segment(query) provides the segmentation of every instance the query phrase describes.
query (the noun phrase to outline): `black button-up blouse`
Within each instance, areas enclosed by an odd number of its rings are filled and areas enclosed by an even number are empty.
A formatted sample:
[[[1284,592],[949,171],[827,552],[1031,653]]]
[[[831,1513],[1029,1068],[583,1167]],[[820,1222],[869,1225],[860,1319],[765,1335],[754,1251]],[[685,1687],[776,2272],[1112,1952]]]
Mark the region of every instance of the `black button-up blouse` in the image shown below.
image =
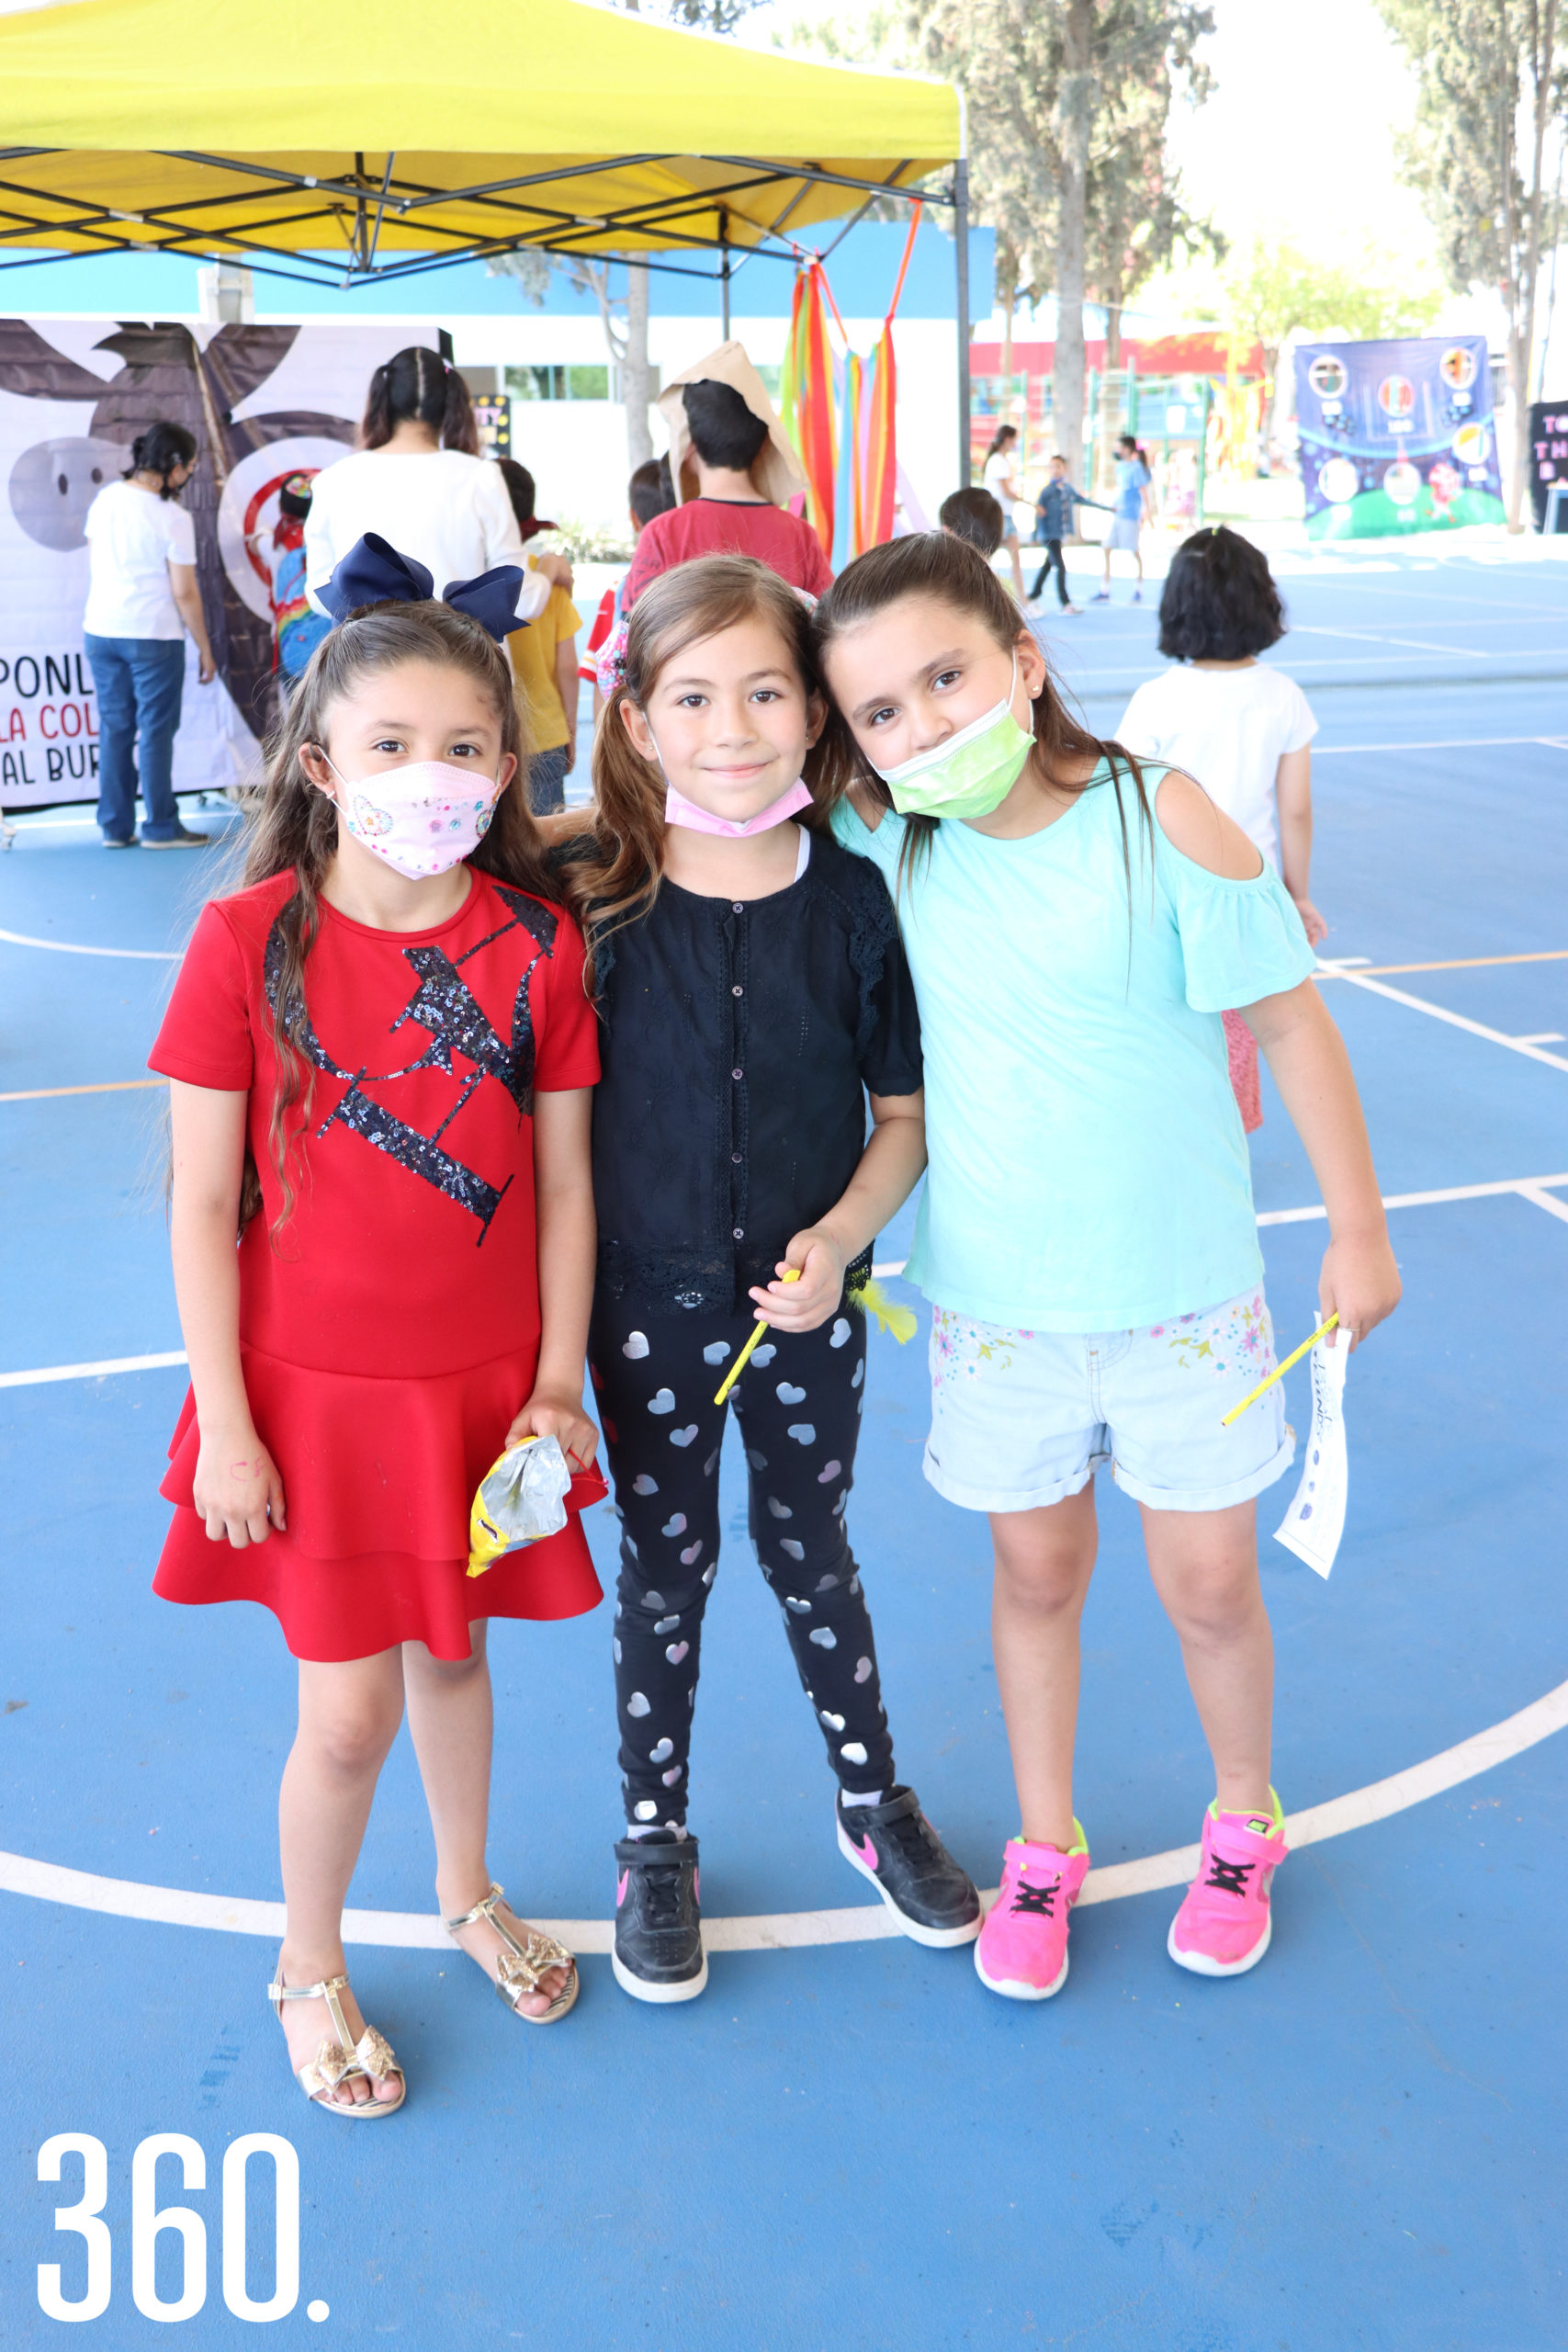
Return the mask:
[[[886,885],[877,868],[815,833],[807,872],[784,890],[750,902],[702,898],[663,880],[649,913],[597,944],[603,1074],[593,1100],[592,1152],[601,1293],[649,1312],[682,1307],[750,1313],[749,1287],[769,1282],[790,1238],[830,1210],[851,1182],[865,1145],[865,1093],[907,1096],[923,1085],[916,999]],[[865,1282],[870,1250],[848,1270],[847,1287]]]

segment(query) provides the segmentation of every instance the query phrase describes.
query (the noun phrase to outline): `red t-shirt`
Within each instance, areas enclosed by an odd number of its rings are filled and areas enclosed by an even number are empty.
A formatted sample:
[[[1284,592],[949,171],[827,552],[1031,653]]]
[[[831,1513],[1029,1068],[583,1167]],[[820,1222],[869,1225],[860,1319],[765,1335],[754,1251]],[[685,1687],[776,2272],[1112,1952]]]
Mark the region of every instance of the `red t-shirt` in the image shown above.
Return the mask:
[[[578,676],[592,684],[597,684],[597,671],[593,657],[608,638],[614,621],[615,591],[612,587],[604,591],[586,641],[585,655],[579,668]]]
[[[265,1203],[240,1241],[242,1342],[295,1366],[406,1380],[456,1372],[538,1343],[539,1316],[532,1136],[533,1093],[592,1086],[600,1075],[594,1013],[582,986],[582,939],[566,913],[470,867],[473,886],[459,911],[428,932],[388,933],[367,927],[321,902],[320,931],[304,967],[311,1093],[293,1154],[294,1210],[274,1246],[270,1230],[282,1204],[269,1135],[277,1074],[265,977],[275,921],[294,888],[290,873],[209,904],[198,920],[148,1066],[173,1079],[216,1090],[250,1091],[247,1131]]]
[[[698,498],[655,516],[644,528],[637,542],[622,600],[622,612],[628,611],[644,587],[663,571],[700,556],[728,553],[752,556],[793,585],[818,598],[831,585],[833,575],[816,532],[807,522],[773,504]]]

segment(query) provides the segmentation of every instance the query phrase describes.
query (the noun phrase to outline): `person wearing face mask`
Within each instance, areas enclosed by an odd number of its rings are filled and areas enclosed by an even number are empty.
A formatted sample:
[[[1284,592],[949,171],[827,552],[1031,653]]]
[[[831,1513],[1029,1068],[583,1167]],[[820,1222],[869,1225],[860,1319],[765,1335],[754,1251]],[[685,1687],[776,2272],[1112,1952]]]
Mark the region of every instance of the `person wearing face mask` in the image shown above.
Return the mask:
[[[152,850],[205,849],[212,837],[182,825],[172,781],[174,741],[180,722],[187,632],[197,650],[199,684],[209,685],[216,675],[199,591],[193,519],[177,501],[197,467],[197,442],[182,425],[160,421],[135,437],[126,475],[99,491],[85,518],[90,566],[83,638],[98,702],[100,795],[96,815],[106,848],[136,846],[136,804],[139,789],[145,808],[140,843]]]
[[[162,1490],[175,1509],[153,1589],[175,1603],[253,1600],[272,1611],[299,1665],[299,1728],[283,1778],[279,1814],[287,1928],[271,1996],[302,2089],[334,2117],[380,2120],[401,2106],[404,2078],[385,2039],[360,2018],[344,1973],[341,1915],[381,1766],[406,1708],[435,1835],[437,1901],[448,1929],[526,2022],[563,2016],[578,1992],[571,1955],[507,1910],[485,1860],[491,1706],[484,1645],[489,1616],[553,1619],[591,1610],[602,1597],[576,1513],[604,1492],[581,1398],[594,1251],[588,1124],[598,1056],[580,933],[558,901],[517,775],[526,752],[502,639],[514,624],[519,570],[504,566],[435,600],[424,570],[367,537],[336,568],[326,596],[337,623],[310,658],[274,744],[239,890],[209,902],[197,924],[149,1063],[171,1081],[173,1260],[191,1382]],[[469,1498],[503,1446],[553,1434],[575,1469],[564,1530],[468,1577]]]
[[[599,1240],[589,1360],[624,1529],[614,1652],[626,1835],[618,1842],[615,1976],[633,1997],[660,2004],[694,1998],[706,1984],[687,1770],[704,1621],[719,1554],[718,1466],[728,1406],[720,1394],[761,1318],[770,1327],[731,1391],[750,1472],[750,1529],[836,1781],[835,1836],[840,1853],[876,1886],[902,1932],[930,1946],[956,1946],[978,1932],[979,1898],[897,1774],[867,1604],[844,1522],[865,1390],[867,1288],[874,1238],[911,1192],[924,1163],[919,1028],[888,892],[879,875],[830,840],[803,775],[823,717],[802,599],[761,561],[720,555],[655,578],[631,611],[623,665],[594,741],[592,834],[563,844],[561,867],[589,939],[602,1023],[603,1078],[594,1101],[592,1151]]]
[[[823,744],[836,834],[892,880],[923,1019],[931,1164],[907,1273],[932,1301],[930,1483],[953,1504],[987,1514],[996,1563],[992,1638],[1021,1816],[975,1957],[984,1984],[1011,1999],[1050,1998],[1066,1980],[1068,1917],[1089,1869],[1088,1844],[1072,1805],[1080,1616],[1096,1555],[1094,1472],[1103,1463],[1140,1510],[1151,1575],[1175,1629],[1215,1772],[1196,1877],[1168,1929],[1169,1957],[1194,1973],[1237,1976],[1262,1960],[1271,1935],[1270,1885],[1288,1848],[1270,1774],[1272,1650],[1256,1562],[1256,1498],[1288,1468],[1293,1450],[1279,1388],[1238,1409],[1274,1364],[1247,1148],[1230,1081],[1222,1012],[1235,1008],[1257,1035],[1318,1176],[1332,1235],[1318,1285],[1323,1319],[1338,1315],[1337,1344],[1356,1344],[1393,1310],[1401,1292],[1356,1089],[1295,906],[1247,837],[1185,775],[1091,737],[1063,707],[1036,641],[978,554],[943,534],[874,548],[846,569],[813,616],[813,635],[836,713]]]

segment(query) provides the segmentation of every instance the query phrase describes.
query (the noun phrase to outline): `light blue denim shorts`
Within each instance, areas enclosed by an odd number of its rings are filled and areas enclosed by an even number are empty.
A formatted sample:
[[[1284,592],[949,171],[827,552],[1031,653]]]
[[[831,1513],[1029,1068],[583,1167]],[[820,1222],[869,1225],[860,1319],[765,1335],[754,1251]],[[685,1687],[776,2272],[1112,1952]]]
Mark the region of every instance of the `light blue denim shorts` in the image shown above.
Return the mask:
[[[933,1306],[930,1352],[933,1421],[924,1457],[925,1476],[942,1496],[964,1508],[1008,1513],[1051,1506],[1080,1491],[1103,1462],[1131,1498],[1155,1509],[1203,1512],[1255,1498],[1289,1468],[1295,1450],[1279,1384],[1225,1429],[1222,1417],[1275,1368],[1271,1319],[1260,1288],[1148,1329],[1070,1335],[1004,1329]]]

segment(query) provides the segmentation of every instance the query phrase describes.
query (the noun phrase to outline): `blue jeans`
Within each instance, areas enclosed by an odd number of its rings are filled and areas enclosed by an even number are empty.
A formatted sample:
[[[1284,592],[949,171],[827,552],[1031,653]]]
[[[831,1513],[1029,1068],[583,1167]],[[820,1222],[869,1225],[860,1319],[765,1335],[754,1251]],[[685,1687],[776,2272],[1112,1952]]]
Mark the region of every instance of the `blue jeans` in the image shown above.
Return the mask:
[[[126,842],[135,833],[135,806],[139,785],[145,805],[144,837],[170,840],[181,830],[172,784],[173,743],[179,725],[186,657],[184,639],[107,638],[88,633],[84,641],[96,686],[100,742],[98,821],[106,836]],[[134,754],[140,738],[140,763]]]

